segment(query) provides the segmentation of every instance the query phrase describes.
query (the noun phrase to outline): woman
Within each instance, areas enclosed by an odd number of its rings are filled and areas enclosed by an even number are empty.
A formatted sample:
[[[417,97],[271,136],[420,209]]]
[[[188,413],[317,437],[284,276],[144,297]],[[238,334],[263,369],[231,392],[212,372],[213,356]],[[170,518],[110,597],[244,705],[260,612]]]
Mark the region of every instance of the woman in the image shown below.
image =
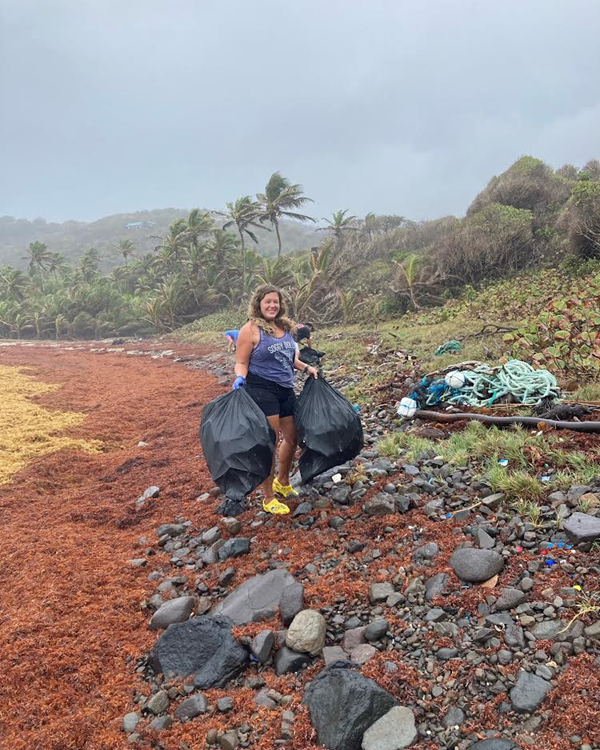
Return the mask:
[[[256,290],[250,303],[248,321],[241,329],[237,340],[234,390],[244,385],[248,393],[262,410],[275,433],[277,443],[280,432],[282,439],[278,454],[279,462],[279,475],[274,479],[275,462],[274,458],[270,475],[263,485],[263,510],[276,515],[289,513],[289,507],[275,498],[276,493],[285,498],[298,495],[289,482],[289,473],[296,446],[296,436],[293,417],[295,398],[294,389],[294,370],[305,372],[316,378],[318,374],[316,369],[300,361],[295,340],[292,335],[294,324],[287,317],[281,293],[275,286],[263,285]]]
[[[235,329],[231,329],[224,332],[224,336],[228,342],[228,351],[233,352],[236,347],[239,334],[239,330]]]

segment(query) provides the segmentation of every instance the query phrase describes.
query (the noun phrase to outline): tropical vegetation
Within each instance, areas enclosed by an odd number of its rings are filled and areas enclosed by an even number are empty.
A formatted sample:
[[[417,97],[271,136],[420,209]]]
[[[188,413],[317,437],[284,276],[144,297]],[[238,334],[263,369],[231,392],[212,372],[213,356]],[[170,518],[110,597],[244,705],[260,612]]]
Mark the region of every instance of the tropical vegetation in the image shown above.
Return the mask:
[[[193,210],[175,218],[164,232],[158,226],[153,248],[138,244],[134,235],[121,236],[114,244],[113,255],[122,261],[107,269],[102,254],[94,246],[81,251],[75,261],[59,248],[35,239],[21,249],[18,265],[0,265],[0,336],[19,338],[92,338],[151,334],[172,331],[185,324],[222,311],[243,311],[256,284],[271,283],[283,288],[292,316],[319,325],[388,319],[438,306],[494,282],[499,283],[521,272],[540,274],[561,264],[593,262],[600,257],[600,163],[592,160],[581,169],[568,165],[556,170],[528,155],[491,180],[476,197],[463,218],[449,217],[415,223],[403,216],[368,214],[362,219],[343,208],[321,222],[313,244],[301,250],[286,246],[282,226],[314,224],[316,219],[303,212],[312,201],[302,186],[275,172],[256,196],[245,195],[228,203],[223,211]],[[562,309],[549,309],[542,330],[522,327],[508,343],[523,353],[532,348],[548,362],[569,363],[571,367],[596,372],[595,324],[585,324],[574,301]],[[273,236],[275,253],[264,251],[263,237]],[[595,295],[586,306],[594,309]],[[565,350],[573,342],[574,355]]]

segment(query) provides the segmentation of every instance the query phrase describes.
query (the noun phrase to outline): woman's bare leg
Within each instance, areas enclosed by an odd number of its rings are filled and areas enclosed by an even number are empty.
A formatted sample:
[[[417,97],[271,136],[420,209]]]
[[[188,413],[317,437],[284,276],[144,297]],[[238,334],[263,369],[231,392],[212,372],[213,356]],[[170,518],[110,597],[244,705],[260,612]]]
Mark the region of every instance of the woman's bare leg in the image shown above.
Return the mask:
[[[280,418],[277,414],[273,416],[268,416],[267,419],[274,431],[276,436],[275,443],[275,449],[273,455],[273,460],[270,475],[261,486],[264,494],[265,500],[267,503],[273,500],[275,497],[273,490],[273,482],[275,471],[275,455],[279,438],[280,422]]]
[[[282,436],[282,440],[278,451],[279,465],[278,478],[280,483],[284,486],[290,485],[289,477],[290,469],[297,445],[296,434],[293,416],[279,418],[279,426]]]

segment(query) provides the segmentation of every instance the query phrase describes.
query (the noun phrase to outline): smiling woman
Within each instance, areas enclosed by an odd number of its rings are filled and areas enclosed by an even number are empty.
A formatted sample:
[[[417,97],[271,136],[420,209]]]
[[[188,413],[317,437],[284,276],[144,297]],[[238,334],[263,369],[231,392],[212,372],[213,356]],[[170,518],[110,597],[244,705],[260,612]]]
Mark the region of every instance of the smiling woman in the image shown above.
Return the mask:
[[[99,452],[102,445],[101,441],[76,439],[61,434],[70,428],[81,425],[85,418],[82,413],[51,411],[35,403],[33,397],[55,391],[58,386],[37,381],[21,368],[0,366],[0,392],[4,395],[0,402],[0,485],[8,483],[18,471],[24,468],[35,458],[67,448],[76,449],[92,453]]]

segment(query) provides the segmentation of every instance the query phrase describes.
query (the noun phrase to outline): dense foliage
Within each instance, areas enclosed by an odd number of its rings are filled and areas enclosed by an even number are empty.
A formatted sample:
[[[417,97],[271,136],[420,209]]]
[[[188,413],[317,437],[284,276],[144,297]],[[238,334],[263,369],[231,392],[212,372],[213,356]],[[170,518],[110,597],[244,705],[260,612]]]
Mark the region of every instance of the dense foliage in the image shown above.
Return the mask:
[[[515,355],[530,359],[536,364],[579,380],[598,380],[600,376],[600,275],[583,279],[573,287],[569,296],[552,300],[545,311],[540,312],[534,321],[525,323],[514,333],[505,334],[504,340],[512,345]]]
[[[299,186],[278,173],[272,175],[263,192],[228,203],[224,212],[193,211],[174,220],[152,250],[138,246],[134,235],[119,239],[112,250],[123,262],[107,272],[97,249],[88,249],[74,262],[48,244],[34,240],[22,254],[26,268],[0,266],[0,337],[100,337],[164,332],[220,310],[244,310],[253,288],[259,283],[273,283],[283,288],[292,314],[298,320],[322,324],[377,319],[443,303],[470,288],[506,278],[524,270],[541,271],[569,259],[600,259],[600,162],[590,161],[582,170],[570,165],[555,170],[527,155],[491,181],[475,199],[464,218],[446,217],[432,221],[413,222],[402,216],[369,214],[362,219],[340,209],[318,229],[319,244],[298,252],[286,245],[282,221],[314,222],[300,210],[311,201]],[[561,360],[556,342],[541,338],[538,346]],[[276,256],[264,251],[264,235],[272,236]],[[590,344],[581,330],[581,346]],[[555,320],[547,320],[549,332]]]

